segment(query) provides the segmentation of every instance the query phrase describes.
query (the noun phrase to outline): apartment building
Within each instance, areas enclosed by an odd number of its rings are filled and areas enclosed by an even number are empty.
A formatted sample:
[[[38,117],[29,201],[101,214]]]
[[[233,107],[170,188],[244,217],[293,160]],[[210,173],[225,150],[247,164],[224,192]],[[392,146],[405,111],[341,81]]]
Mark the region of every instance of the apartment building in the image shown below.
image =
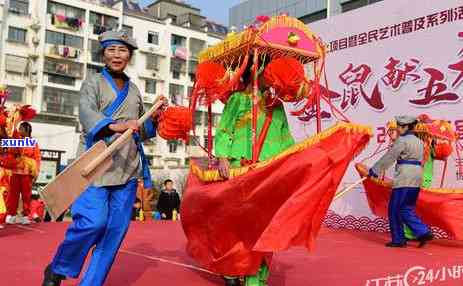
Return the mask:
[[[140,47],[128,67],[128,74],[141,90],[146,108],[150,107],[154,99],[159,95],[166,95],[173,104],[187,106],[193,83],[198,54],[200,50],[221,40],[227,32],[225,27],[208,21],[200,14],[200,10],[180,2],[164,0],[155,2],[143,10],[135,0],[6,0],[3,6],[0,45],[1,49],[0,62],[0,82],[7,85],[11,93],[9,101],[32,105],[40,112],[33,123],[33,133],[42,148],[46,149],[64,151],[61,164],[66,165],[75,158],[80,132],[77,117],[78,113],[79,89],[84,79],[100,71],[103,65],[99,50],[98,35],[107,30],[124,29],[133,35]],[[180,141],[166,141],[158,138],[146,144],[145,148],[153,169],[161,170],[185,169],[190,156],[200,155],[200,148],[188,148]],[[198,127],[196,131],[197,136],[193,142],[206,143],[205,112],[199,111],[196,116]],[[214,117],[217,121],[222,107],[218,105],[213,107]]]

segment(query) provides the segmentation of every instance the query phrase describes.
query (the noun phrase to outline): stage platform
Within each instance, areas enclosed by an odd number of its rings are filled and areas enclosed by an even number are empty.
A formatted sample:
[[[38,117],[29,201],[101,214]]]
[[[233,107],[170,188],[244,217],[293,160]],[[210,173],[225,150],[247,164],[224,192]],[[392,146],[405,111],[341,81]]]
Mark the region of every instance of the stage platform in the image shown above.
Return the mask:
[[[334,230],[324,228],[319,235],[315,249],[310,253],[300,247],[276,254],[271,269],[270,286],[366,286],[463,285],[463,243],[449,240],[435,240],[422,249],[417,248],[415,243],[410,243],[407,248],[395,249],[383,247],[389,238],[388,234]],[[223,285],[221,278],[200,268],[185,252],[186,240],[179,222],[156,222],[133,222],[106,283],[107,286],[171,286],[204,286]],[[28,226],[12,225],[0,231],[0,284],[9,286],[40,285],[43,269],[51,258],[67,227],[67,223],[42,223]],[[78,280],[66,280],[63,286],[78,285]],[[404,275],[407,283],[403,282]]]

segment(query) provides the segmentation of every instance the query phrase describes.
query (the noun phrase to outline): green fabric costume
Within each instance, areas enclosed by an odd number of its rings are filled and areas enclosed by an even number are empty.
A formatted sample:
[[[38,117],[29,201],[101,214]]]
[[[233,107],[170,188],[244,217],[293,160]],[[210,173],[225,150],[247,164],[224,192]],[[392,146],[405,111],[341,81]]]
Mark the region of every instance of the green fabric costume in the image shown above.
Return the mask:
[[[231,95],[226,104],[215,136],[215,155],[218,157],[229,158],[232,167],[239,167],[241,158],[252,160],[252,100],[251,95],[243,92],[236,92]],[[294,144],[294,140],[290,132],[285,112],[283,106],[279,105],[273,109],[273,114],[271,123],[259,157],[259,161],[263,161],[275,156]],[[266,117],[262,107],[262,99],[258,113],[257,128],[257,136],[259,136]]]
[[[434,159],[432,155],[429,158],[426,162],[423,168],[423,175],[422,188],[426,189],[431,187],[432,183],[434,166]],[[404,232],[406,239],[412,240],[416,239],[416,238],[411,230],[405,225],[404,226]]]
[[[232,167],[239,167],[241,159],[252,160],[252,99],[251,95],[244,92],[235,92],[230,97],[225,105],[215,137],[215,156],[222,158],[228,158]],[[259,157],[259,161],[263,161],[273,157],[282,152],[294,144],[295,142],[290,132],[284,108],[282,105],[273,108],[272,120],[270,125]],[[264,286],[269,275],[269,268],[263,263],[257,274],[253,276],[247,276],[245,280],[245,286]],[[266,116],[262,97],[259,94],[260,102],[258,110],[257,131],[257,139],[261,132]]]

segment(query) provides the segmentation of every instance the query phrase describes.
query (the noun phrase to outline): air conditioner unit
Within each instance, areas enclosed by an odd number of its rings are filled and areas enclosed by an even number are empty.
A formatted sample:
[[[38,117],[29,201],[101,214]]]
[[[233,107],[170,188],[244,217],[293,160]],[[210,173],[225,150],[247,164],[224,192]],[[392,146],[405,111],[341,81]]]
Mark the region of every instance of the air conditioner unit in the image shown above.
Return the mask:
[[[151,100],[150,96],[145,96],[147,95],[143,96],[143,101],[148,102],[152,101]]]
[[[31,25],[30,26],[31,29],[35,31],[38,31],[39,30],[41,26],[40,24],[40,20],[38,19],[34,19]]]
[[[148,50],[152,52],[156,50],[155,49],[154,47],[149,47]]]
[[[18,14],[21,12],[18,8],[14,7],[9,7],[9,9],[8,10],[13,13]]]
[[[40,38],[37,36],[33,36],[32,41],[32,42],[34,45],[38,45],[40,42]]]

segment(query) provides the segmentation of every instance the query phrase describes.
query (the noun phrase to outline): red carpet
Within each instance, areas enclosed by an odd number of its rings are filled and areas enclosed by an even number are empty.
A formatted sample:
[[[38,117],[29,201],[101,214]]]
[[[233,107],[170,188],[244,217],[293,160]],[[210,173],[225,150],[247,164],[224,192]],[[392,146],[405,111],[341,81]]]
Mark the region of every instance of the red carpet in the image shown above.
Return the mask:
[[[463,242],[440,240],[433,242],[422,249],[416,248],[416,243],[410,243],[406,249],[390,249],[383,246],[389,237],[385,234],[322,229],[313,252],[308,253],[300,248],[277,254],[271,267],[272,276],[269,282],[269,286],[383,286],[408,286],[401,282],[396,282],[397,276],[403,276],[410,268],[418,266],[424,267],[410,270],[406,278],[409,286],[416,285],[463,285]],[[126,286],[130,285],[143,286],[173,285],[202,286],[222,285],[221,279],[200,269],[185,253],[185,240],[180,224],[171,222],[149,222],[145,223],[133,223],[107,281],[106,286]],[[51,258],[58,244],[63,237],[67,224],[49,223],[47,224],[35,224],[27,227],[17,226],[10,226],[0,231],[0,285],[40,285],[43,269]],[[64,285],[77,285],[78,280],[67,280]]]

